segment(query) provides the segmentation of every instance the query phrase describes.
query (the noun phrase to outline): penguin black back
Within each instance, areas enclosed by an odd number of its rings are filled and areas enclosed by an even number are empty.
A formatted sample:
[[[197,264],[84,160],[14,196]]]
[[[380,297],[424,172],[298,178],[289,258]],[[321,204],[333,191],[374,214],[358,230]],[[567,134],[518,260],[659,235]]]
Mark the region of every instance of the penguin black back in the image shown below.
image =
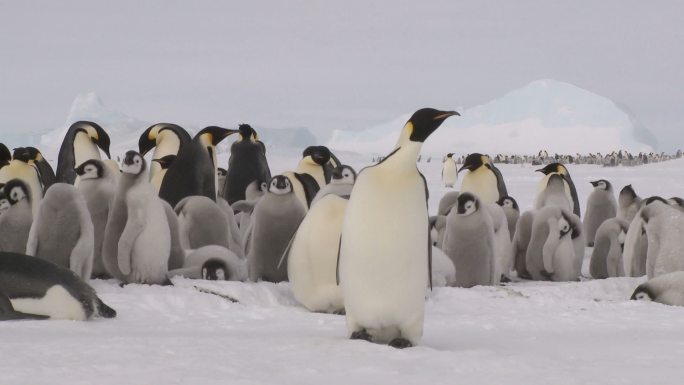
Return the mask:
[[[236,201],[245,199],[245,190],[250,183],[257,180],[267,181],[271,179],[270,169],[265,154],[265,146],[258,138],[256,131],[249,124],[241,124],[239,127],[239,139],[231,145],[231,153],[227,172],[223,188],[223,197],[230,205]]]

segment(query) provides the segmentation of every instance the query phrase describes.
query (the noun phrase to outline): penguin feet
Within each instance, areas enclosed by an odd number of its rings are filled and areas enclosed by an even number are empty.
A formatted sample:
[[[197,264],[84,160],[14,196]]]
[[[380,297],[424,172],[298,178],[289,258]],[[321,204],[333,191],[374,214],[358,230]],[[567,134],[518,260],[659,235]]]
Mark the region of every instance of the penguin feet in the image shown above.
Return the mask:
[[[511,281],[511,279],[505,275],[503,273],[500,278],[500,282],[503,283],[510,283]]]
[[[351,334],[350,339],[353,340],[364,340],[370,342],[372,342],[372,336],[364,329],[356,331],[355,331]]]
[[[342,315],[342,316],[346,315],[346,313],[345,309],[339,309],[341,310],[336,310],[331,313],[331,314],[338,315]]]
[[[531,280],[532,278],[531,274],[530,273],[526,271],[521,271],[523,272],[518,272],[518,277],[522,279]]]
[[[543,269],[540,271],[540,275],[541,275],[547,280],[552,281],[553,275],[553,273],[549,273],[549,272]]]
[[[395,348],[400,349],[408,348],[413,346],[411,342],[406,339],[401,337],[398,337],[390,341],[388,345]]]

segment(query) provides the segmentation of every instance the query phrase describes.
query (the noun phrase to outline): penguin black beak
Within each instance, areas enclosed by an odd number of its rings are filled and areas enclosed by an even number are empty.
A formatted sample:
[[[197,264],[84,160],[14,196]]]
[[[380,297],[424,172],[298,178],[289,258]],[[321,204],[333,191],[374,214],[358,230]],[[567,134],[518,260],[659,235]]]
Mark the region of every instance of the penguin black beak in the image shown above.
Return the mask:
[[[598,181],[592,181],[590,182],[593,187],[597,187],[599,183]]]
[[[77,175],[81,176],[85,173],[83,164],[80,165],[74,169]]]
[[[109,135],[105,132],[103,128],[98,125],[93,123],[92,124],[95,129],[97,133],[98,138],[92,141],[107,155],[108,159],[111,159],[110,150],[110,139]]]
[[[343,172],[341,168],[336,168],[332,170],[331,175],[332,179],[342,179],[343,176],[342,173]]]

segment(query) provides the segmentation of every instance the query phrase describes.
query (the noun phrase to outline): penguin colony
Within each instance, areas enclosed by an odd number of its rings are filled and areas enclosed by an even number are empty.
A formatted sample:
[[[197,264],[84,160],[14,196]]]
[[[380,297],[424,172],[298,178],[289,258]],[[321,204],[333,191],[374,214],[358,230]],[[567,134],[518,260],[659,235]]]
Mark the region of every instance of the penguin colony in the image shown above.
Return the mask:
[[[639,196],[631,185],[624,186],[616,197],[612,183],[602,178],[591,182],[594,189],[587,199],[583,218],[568,164],[632,165],[667,160],[665,154],[549,155],[545,151],[530,157],[447,153],[443,160],[441,178],[445,188],[455,188],[461,173],[461,187],[442,196],[436,216],[428,217],[428,187],[417,167],[423,142],[447,119],[459,113],[426,108],[416,111],[401,129],[395,149],[359,172],[341,162],[326,146],[304,148],[299,162],[293,170],[272,177],[264,146],[254,128],[244,123],[233,129],[209,125],[193,136],[177,124],[159,123],[148,127],[140,136],[137,151],[128,151],[119,165],[110,160],[110,139],[105,129],[94,122],[78,121],[69,128],[60,147],[56,172],[35,147],[14,148],[13,152],[0,143],[0,320],[114,318],[117,312],[104,303],[87,282],[94,278],[116,279],[123,284],[171,284],[172,277],[213,280],[289,282],[294,296],[309,311],[345,315],[349,337],[404,348],[419,344],[423,333],[425,298],[432,286],[498,285],[521,279],[560,281],[579,281],[586,246],[592,247],[589,270],[592,278],[647,275],[650,280],[636,288],[631,298],[684,306],[684,259],[679,251],[684,247],[684,199]],[[542,165],[534,209],[522,211],[515,198],[509,195],[503,175],[494,163],[523,163]],[[218,165],[216,145],[236,133],[227,165]]]

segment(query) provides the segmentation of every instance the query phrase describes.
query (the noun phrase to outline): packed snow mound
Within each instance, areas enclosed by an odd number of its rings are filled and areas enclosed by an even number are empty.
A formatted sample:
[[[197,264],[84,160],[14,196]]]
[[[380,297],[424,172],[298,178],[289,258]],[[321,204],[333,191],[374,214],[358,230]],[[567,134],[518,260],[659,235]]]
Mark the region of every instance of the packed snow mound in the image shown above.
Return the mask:
[[[461,111],[462,116],[449,118],[426,142],[423,153],[440,154],[451,152],[462,154],[477,152],[493,154],[500,153],[532,154],[540,150],[568,154],[598,152],[606,153],[618,149],[634,152],[651,151],[658,146],[654,136],[632,116],[616,105],[613,101],[568,83],[548,79],[534,81],[523,87],[485,104]],[[410,112],[387,123],[360,132],[335,131],[328,145],[333,148],[368,153],[384,154],[390,151],[396,143],[401,128],[410,117]]]

